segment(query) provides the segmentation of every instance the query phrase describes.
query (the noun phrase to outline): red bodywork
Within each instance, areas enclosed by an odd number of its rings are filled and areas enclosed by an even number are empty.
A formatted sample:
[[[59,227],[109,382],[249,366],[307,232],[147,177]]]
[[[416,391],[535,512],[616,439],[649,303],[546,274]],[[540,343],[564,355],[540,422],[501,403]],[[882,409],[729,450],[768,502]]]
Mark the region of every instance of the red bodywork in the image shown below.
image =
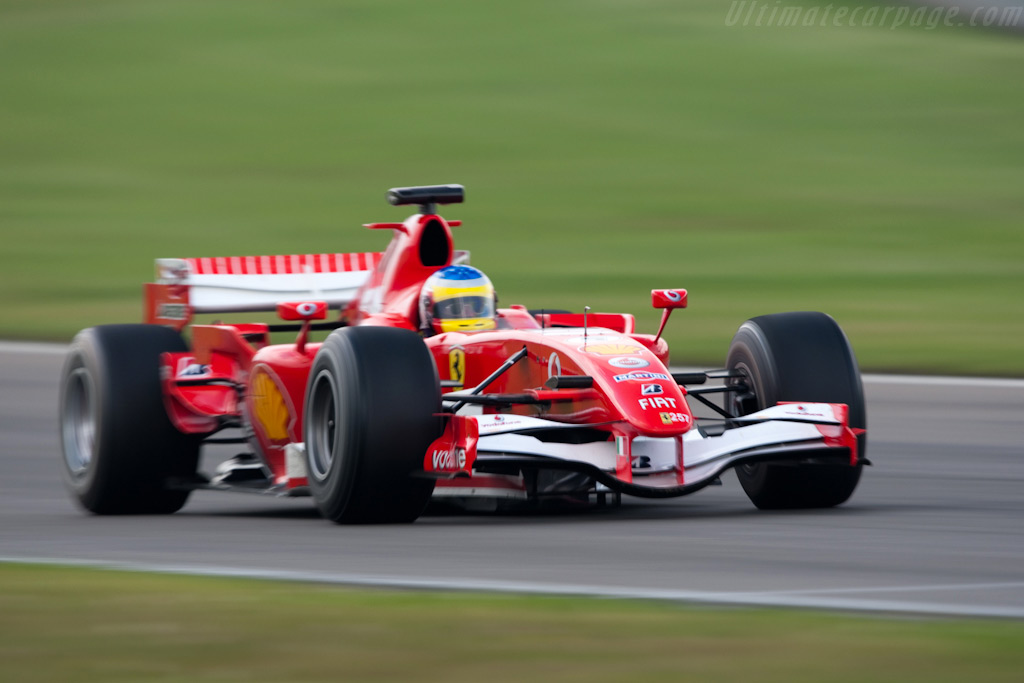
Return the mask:
[[[674,483],[683,484],[682,437],[694,423],[683,392],[667,371],[668,346],[658,335],[636,334],[632,315],[597,313],[580,314],[550,313],[532,315],[519,305],[499,310],[498,330],[473,333],[447,333],[425,338],[447,392],[476,386],[525,346],[527,355],[486,388],[486,393],[525,394],[546,403],[483,407],[484,413],[534,416],[606,430],[609,440],[621,439],[615,477],[631,483],[630,442],[637,436],[677,438],[679,465]],[[311,320],[323,317],[327,305],[314,301],[294,301],[277,307],[282,319],[304,321],[296,343],[270,345],[267,324],[195,324],[191,328],[191,352],[163,355],[164,398],[173,423],[183,432],[208,435],[225,426],[251,427],[252,445],[269,470],[274,484],[287,488],[305,483],[298,472],[289,472],[286,445],[303,441],[302,423],[308,373],[320,343],[306,343]],[[341,323],[348,325],[383,325],[419,331],[418,296],[427,277],[453,262],[452,223],[435,214],[415,214],[402,223],[369,224],[367,228],[392,230],[392,240],[383,255],[369,255],[376,264],[352,301],[341,312]],[[464,418],[450,416],[445,434],[424,456],[424,470],[439,473],[471,473],[476,424]],[[191,317],[187,285],[147,285],[147,322],[183,327]],[[653,305],[666,311],[686,305],[686,290],[656,290]],[[582,376],[593,378],[591,387],[550,388],[551,377]],[[473,483],[456,480],[450,485],[467,486]],[[166,311],[182,317],[168,319]]]

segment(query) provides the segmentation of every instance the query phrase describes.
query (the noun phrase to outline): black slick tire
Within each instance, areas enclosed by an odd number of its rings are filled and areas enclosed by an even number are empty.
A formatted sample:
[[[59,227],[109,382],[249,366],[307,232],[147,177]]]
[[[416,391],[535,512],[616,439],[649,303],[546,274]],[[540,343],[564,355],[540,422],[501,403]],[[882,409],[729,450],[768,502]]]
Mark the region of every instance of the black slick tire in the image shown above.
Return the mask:
[[[195,477],[201,443],[197,437],[181,433],[173,426],[164,407],[159,364],[161,353],[188,350],[177,331],[157,325],[101,325],[81,331],[73,340],[61,374],[59,414],[64,480],[72,496],[83,508],[97,514],[155,514],[176,512],[185,504],[190,491],[169,489],[169,479]]]
[[[743,383],[749,388],[745,394],[733,394],[730,405],[736,414],[748,414],[774,405],[781,401],[844,403],[849,406],[850,427],[866,429],[866,409],[858,365],[847,338],[837,323],[827,314],[812,312],[793,312],[756,317],[744,323],[733,338],[727,358],[727,369],[742,373],[742,378],[731,380],[732,384]],[[737,467],[738,480],[752,502],[760,509],[831,508],[848,500],[860,479],[867,437],[863,434],[858,437],[858,464],[801,463],[793,464],[757,463]]]
[[[333,331],[316,354],[309,377],[305,403],[304,435],[308,481],[317,506],[323,516],[337,523],[408,523],[418,518],[429,502],[434,486],[433,480],[419,476],[428,447],[441,433],[439,380],[435,364],[423,340],[411,331],[384,327],[351,327]]]

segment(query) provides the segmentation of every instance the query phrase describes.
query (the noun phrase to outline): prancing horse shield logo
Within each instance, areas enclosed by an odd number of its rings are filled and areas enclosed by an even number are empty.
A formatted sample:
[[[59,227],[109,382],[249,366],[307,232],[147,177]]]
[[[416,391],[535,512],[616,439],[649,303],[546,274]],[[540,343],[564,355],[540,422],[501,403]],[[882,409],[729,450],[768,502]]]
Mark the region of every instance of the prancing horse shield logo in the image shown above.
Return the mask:
[[[453,347],[449,352],[449,379],[458,382],[460,387],[464,386],[466,365],[465,351],[460,347]]]

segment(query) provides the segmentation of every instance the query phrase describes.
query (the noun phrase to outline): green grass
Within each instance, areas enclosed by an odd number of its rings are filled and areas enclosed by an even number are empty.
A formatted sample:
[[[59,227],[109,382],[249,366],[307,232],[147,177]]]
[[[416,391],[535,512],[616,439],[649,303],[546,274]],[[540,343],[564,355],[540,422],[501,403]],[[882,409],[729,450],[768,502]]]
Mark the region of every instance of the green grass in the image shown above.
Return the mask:
[[[84,325],[139,320],[142,282],[151,278],[153,257],[380,249],[383,235],[360,229],[360,223],[405,217],[382,201],[384,188],[406,184],[463,182],[469,202],[446,213],[466,220],[456,239],[492,277],[505,304],[635,312],[646,330],[656,325],[647,290],[681,285],[691,290],[691,307],[669,323],[674,362],[721,364],[734,329],[748,316],[785,310],[818,309],[832,313],[845,326],[864,368],[1024,375],[1024,163],[1023,41],[1012,35],[966,29],[726,27],[727,2],[537,0],[533,2],[300,2],[0,0],[0,338],[66,339]]]
[[[261,681],[314,683],[318,681],[609,681],[896,681],[1017,681],[1024,666],[1024,625],[1018,622],[889,619],[764,609],[698,609],[679,605],[606,600],[351,590],[322,586],[0,564],[0,680],[32,682]]]

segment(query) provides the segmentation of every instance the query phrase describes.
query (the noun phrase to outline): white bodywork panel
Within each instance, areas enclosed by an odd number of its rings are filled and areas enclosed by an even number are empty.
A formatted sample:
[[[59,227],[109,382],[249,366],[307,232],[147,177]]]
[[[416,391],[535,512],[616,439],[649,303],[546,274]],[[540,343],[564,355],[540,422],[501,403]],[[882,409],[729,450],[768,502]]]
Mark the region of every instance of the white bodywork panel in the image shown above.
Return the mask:
[[[352,253],[194,258],[158,258],[155,264],[158,284],[187,285],[189,293],[189,304],[195,313],[272,311],[278,303],[301,300],[325,301],[330,308],[338,308],[354,300],[360,288],[368,279],[382,257],[381,253]],[[470,251],[456,250],[452,256],[452,264],[469,264]]]
[[[348,273],[324,273],[272,275],[197,275],[190,278],[190,304],[195,312],[239,312],[273,310],[277,304],[285,301],[308,300],[324,301],[333,309],[353,301],[361,285],[368,279],[370,271]]]
[[[806,403],[776,406],[736,419],[748,425],[727,430],[719,436],[707,436],[693,428],[683,436],[683,459],[686,483],[692,483],[715,476],[733,460],[741,459],[744,454],[754,449],[770,447],[824,445],[824,438],[817,425],[843,425],[830,404]],[[538,429],[574,429],[582,426],[517,415],[473,415],[478,425],[480,436],[477,447],[478,458],[489,456],[537,456],[586,464],[607,472],[614,472],[618,454],[615,440],[576,444],[546,442],[523,432]],[[635,463],[643,459],[643,467],[633,467],[634,484],[643,485],[642,477],[670,472],[676,467],[676,439],[637,437],[632,442],[631,454]]]
[[[189,303],[195,313],[270,311],[282,302],[308,299],[327,302],[329,307],[336,308],[351,302],[372,271],[374,257],[370,255],[341,254],[299,256],[228,257],[205,259],[157,259],[156,266],[159,284],[188,285]]]

